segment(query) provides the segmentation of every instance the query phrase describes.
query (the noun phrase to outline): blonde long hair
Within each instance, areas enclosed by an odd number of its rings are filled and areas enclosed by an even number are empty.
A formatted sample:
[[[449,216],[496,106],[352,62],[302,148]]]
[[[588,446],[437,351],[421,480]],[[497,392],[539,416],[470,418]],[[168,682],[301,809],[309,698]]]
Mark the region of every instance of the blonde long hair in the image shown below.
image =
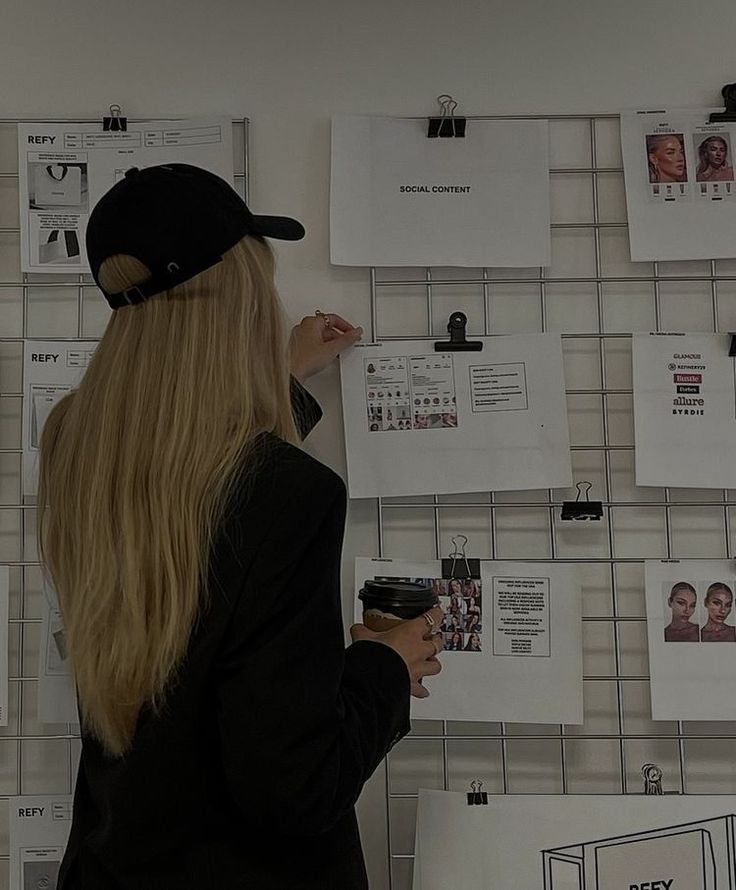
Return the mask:
[[[141,304],[115,311],[78,388],[56,405],[46,422],[41,440],[38,533],[42,564],[58,594],[84,728],[100,741],[109,755],[120,756],[130,748],[139,712],[146,703],[158,714],[183,659],[196,619],[207,602],[208,555],[235,478],[248,473],[248,448],[259,434],[269,431],[288,441],[298,440],[289,400],[289,379],[283,313],[273,282],[274,256],[266,241],[246,236],[215,266],[184,283]],[[144,280],[151,272],[137,260],[123,255],[106,259],[99,276],[104,287],[115,292]]]

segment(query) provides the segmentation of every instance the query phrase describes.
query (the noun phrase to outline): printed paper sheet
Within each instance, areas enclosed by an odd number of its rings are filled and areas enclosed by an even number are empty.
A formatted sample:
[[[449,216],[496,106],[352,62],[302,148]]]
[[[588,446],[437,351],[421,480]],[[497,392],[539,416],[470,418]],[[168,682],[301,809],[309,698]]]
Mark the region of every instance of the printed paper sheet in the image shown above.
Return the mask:
[[[736,566],[730,560],[668,560],[646,562],[645,574],[652,716],[654,720],[736,720],[736,698],[733,694],[733,676],[736,669],[736,626],[733,600],[736,589]]]
[[[523,490],[568,486],[572,484],[561,344],[558,334],[531,334],[479,338],[484,345],[481,352],[433,352],[431,342],[417,340],[397,341],[359,346],[341,356],[341,379],[350,497],[365,497],[498,490]]]
[[[72,816],[72,799],[71,795],[37,796],[10,797],[9,802],[10,869],[10,890],[54,890],[57,885],[59,870],[70,832]]]
[[[633,335],[633,370],[636,482],[641,485],[706,488],[736,488],[736,392],[734,359],[729,357],[730,336],[715,334],[638,334]]]
[[[548,138],[548,121],[468,121],[465,138],[427,138],[427,121],[346,115],[333,118],[330,228],[331,234],[331,262],[344,265],[415,266],[542,266],[550,264],[550,228]]]
[[[69,664],[65,633],[56,593],[48,581],[44,579],[45,601],[42,608],[41,646],[39,664],[38,721],[44,723],[64,723],[79,724],[75,686]]]
[[[43,428],[52,408],[79,383],[97,345],[96,341],[73,341],[25,340],[24,345],[24,385],[22,446],[23,450],[23,495],[35,495],[38,481],[38,455]]]
[[[21,124],[18,128],[22,272],[89,272],[85,248],[85,233],[89,214],[100,197],[125,175],[126,169],[175,162],[192,164],[209,170],[233,183],[232,125],[229,120],[214,117],[183,121],[151,121],[144,123],[129,122],[127,132],[103,132],[100,124],[71,122],[63,123]]]
[[[488,805],[468,805],[465,793],[420,789],[418,802],[413,890],[446,890],[449,886],[468,890],[606,890],[715,890],[736,885],[736,864],[732,853],[736,839],[736,797],[729,795],[533,795],[527,794],[489,795]]]
[[[734,152],[736,148],[736,123],[708,123],[710,112],[723,109],[678,109],[626,112],[621,115],[621,132],[627,202],[631,260],[687,260],[735,257],[736,249],[732,233],[736,224],[736,183],[734,179]]]
[[[412,699],[412,718],[576,724],[583,723],[583,698],[580,588],[572,566],[482,561],[480,578],[442,580],[440,561],[421,563],[402,560],[358,558],[356,562],[355,619],[362,620],[362,604],[357,595],[367,579],[421,580],[434,588],[445,611],[442,627],[444,646],[441,674],[426,680],[430,695],[427,699]]]

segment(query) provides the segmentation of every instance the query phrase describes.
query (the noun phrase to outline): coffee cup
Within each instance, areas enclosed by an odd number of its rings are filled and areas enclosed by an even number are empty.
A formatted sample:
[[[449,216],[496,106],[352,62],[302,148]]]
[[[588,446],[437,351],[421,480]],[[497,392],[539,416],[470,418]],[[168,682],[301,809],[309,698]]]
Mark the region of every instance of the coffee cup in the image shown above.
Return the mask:
[[[400,581],[368,580],[358,594],[363,606],[363,623],[371,630],[381,632],[391,629],[402,622],[419,616],[438,605],[438,596],[432,588],[420,583]]]

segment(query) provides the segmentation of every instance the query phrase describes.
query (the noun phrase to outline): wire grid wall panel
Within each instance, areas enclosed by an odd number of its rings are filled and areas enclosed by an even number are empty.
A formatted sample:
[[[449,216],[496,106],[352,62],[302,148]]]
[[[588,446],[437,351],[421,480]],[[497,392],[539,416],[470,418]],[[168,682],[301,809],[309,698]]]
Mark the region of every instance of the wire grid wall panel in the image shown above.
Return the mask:
[[[468,315],[468,335],[549,331],[562,335],[574,481],[591,481],[590,498],[604,502],[602,522],[561,522],[562,500],[575,500],[576,489],[378,499],[375,535],[378,556],[435,559],[449,554],[453,534],[468,535],[467,555],[491,559],[569,562],[578,566],[583,589],[585,723],[581,726],[414,721],[412,731],[389,755],[386,773],[389,885],[394,890],[408,890],[411,884],[417,788],[468,790],[471,779],[482,779],[485,790],[498,793],[642,793],[641,765],[653,761],[663,768],[665,790],[687,793],[736,793],[736,723],[655,722],[651,720],[644,598],[644,560],[664,558],[733,558],[734,491],[645,488],[635,486],[631,362],[632,331],[727,331],[736,329],[736,261],[634,263],[630,262],[618,115],[550,116],[552,266],[533,269],[371,269],[370,285],[372,338],[445,338],[448,314],[460,309]]]
[[[0,728],[0,802],[13,795],[72,793],[80,747],[76,724],[40,724],[37,719],[37,688],[43,594],[35,538],[36,511],[31,499],[23,499],[21,481],[21,428],[23,381],[23,341],[27,338],[48,338],[62,340],[99,339],[106,325],[110,311],[88,274],[48,275],[20,273],[17,125],[21,123],[50,123],[46,120],[0,119],[0,565],[10,566],[9,677],[9,726]],[[236,187],[247,198],[248,168],[248,119],[233,121],[233,147]],[[0,888],[9,886],[7,805],[0,805]]]

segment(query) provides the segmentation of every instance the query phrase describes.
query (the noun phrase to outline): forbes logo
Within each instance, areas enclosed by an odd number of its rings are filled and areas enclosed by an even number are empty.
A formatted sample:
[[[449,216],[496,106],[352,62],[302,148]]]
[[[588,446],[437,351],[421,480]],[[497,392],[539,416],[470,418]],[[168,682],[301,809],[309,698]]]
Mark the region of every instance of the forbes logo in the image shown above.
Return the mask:
[[[700,387],[696,385],[679,385],[675,388],[678,394],[700,394]]]

